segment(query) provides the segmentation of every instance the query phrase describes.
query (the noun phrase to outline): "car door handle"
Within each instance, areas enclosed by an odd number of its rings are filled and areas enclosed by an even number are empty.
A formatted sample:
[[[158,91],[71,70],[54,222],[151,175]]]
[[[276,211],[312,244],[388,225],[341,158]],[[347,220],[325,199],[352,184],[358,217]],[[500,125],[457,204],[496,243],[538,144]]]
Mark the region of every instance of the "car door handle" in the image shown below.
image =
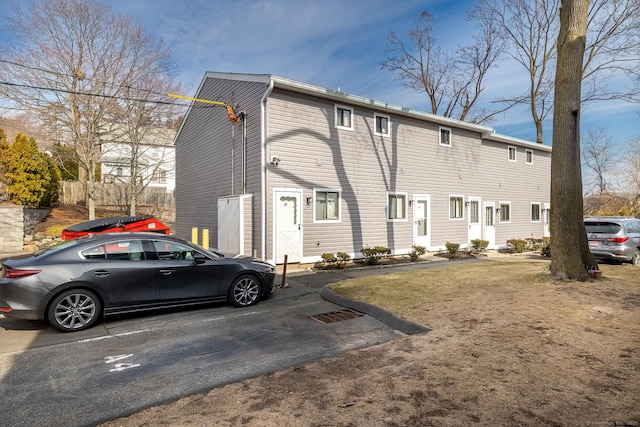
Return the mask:
[[[94,273],[97,277],[106,277],[110,275],[110,272],[106,270],[98,270],[94,271]]]
[[[166,276],[175,273],[175,270],[168,270],[162,269],[164,270],[160,270],[160,272],[161,274]]]

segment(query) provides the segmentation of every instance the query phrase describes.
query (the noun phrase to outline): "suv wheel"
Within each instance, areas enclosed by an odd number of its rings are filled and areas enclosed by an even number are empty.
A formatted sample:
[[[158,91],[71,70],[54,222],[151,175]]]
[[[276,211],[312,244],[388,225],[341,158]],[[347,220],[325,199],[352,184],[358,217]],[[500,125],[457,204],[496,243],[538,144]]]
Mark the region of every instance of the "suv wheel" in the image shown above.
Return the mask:
[[[631,260],[632,265],[639,266],[640,266],[640,249],[636,248],[634,255]]]

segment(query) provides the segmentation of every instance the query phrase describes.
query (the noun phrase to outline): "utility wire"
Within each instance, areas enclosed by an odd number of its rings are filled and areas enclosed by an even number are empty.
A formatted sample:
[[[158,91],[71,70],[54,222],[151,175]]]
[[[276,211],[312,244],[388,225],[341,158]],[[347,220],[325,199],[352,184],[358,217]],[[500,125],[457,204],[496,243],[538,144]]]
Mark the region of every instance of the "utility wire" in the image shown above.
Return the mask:
[[[0,59],[0,62],[19,67],[32,70],[51,74],[64,77],[72,78],[77,77],[71,74],[64,73],[46,69],[27,65],[18,63],[11,61]],[[81,80],[86,80],[106,85],[113,87],[122,88],[126,88],[138,91],[146,92],[161,96],[165,96],[166,94],[147,90],[134,87],[130,85],[119,85],[102,80],[100,80],[85,76]]]
[[[99,97],[118,100],[141,102],[165,105],[172,105],[182,107],[189,107],[190,105],[168,101],[153,100],[129,97],[103,94],[97,94],[75,91],[64,89],[60,89],[44,87],[0,81],[0,85],[10,86],[24,88],[55,92],[60,92],[70,94],[95,97]],[[193,105],[194,108],[212,108],[212,105],[207,105],[203,106]],[[166,94],[157,94],[163,96],[169,96]]]

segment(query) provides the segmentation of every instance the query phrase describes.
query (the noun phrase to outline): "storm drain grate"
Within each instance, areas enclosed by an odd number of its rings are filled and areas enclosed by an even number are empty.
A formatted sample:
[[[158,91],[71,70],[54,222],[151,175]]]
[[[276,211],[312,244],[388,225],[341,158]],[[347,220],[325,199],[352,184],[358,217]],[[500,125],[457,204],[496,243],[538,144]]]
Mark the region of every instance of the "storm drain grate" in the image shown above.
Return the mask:
[[[323,324],[327,324],[341,321],[355,318],[363,316],[364,314],[355,310],[351,309],[345,309],[341,310],[338,310],[327,313],[311,316],[309,317]]]

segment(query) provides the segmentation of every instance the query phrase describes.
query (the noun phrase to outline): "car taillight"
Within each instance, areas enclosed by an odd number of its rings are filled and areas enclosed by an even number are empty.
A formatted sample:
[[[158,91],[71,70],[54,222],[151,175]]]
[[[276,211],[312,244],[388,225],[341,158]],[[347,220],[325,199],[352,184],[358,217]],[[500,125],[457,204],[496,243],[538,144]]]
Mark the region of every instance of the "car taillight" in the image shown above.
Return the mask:
[[[36,274],[40,272],[40,270],[29,270],[9,269],[5,269],[4,272],[4,277],[6,278],[13,279],[25,277],[30,276]]]
[[[628,239],[629,241],[629,237],[617,237],[615,238],[607,238],[607,241],[617,243],[622,243],[627,241]]]

